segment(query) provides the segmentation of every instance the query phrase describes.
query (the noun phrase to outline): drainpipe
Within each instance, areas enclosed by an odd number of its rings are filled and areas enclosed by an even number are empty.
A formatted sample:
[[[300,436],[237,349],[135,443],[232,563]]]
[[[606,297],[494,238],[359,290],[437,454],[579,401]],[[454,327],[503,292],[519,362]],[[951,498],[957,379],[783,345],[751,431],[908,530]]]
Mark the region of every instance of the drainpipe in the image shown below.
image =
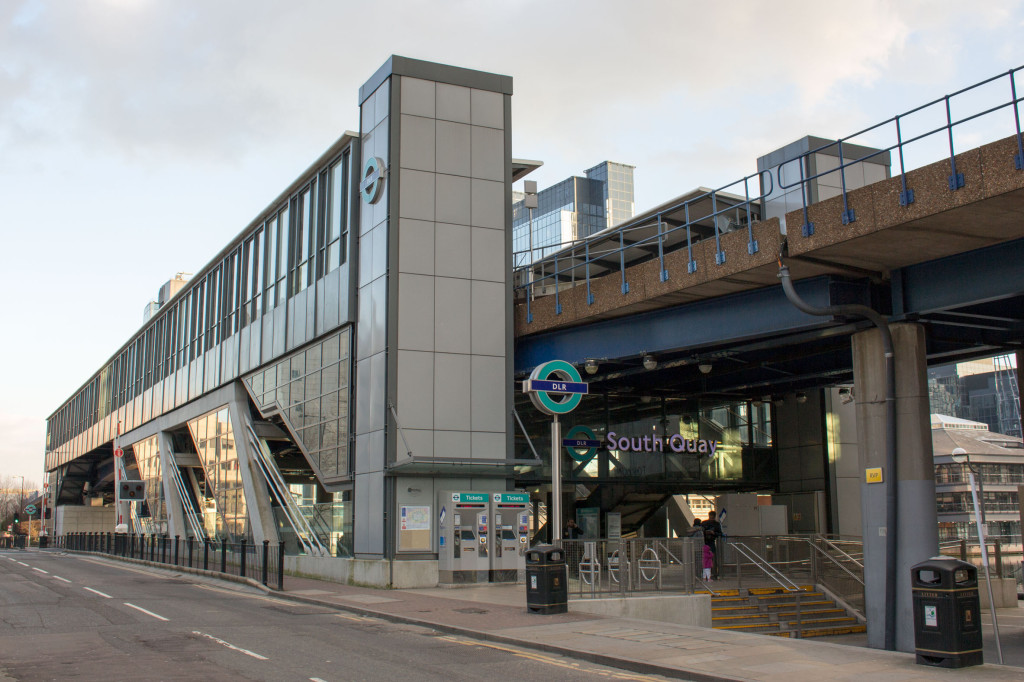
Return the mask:
[[[783,265],[780,257],[778,275],[787,298],[796,308],[808,314],[818,316],[841,316],[865,318],[874,324],[882,333],[885,361],[886,385],[886,453],[885,457],[886,483],[886,542],[885,629],[884,638],[886,650],[895,650],[896,617],[897,607],[895,594],[897,575],[897,507],[896,452],[895,379],[893,341],[887,322],[883,316],[868,306],[856,304],[846,304],[819,308],[806,303],[794,289],[787,266]]]

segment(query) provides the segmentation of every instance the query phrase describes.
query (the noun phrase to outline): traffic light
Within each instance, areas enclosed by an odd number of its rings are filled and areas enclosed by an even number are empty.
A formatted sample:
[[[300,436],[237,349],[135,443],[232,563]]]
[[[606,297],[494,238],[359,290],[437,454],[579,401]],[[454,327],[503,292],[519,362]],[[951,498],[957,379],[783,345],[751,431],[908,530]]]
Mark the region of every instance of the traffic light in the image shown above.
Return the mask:
[[[142,481],[129,480],[120,482],[118,492],[118,501],[122,502],[137,501],[144,500],[146,496],[145,493],[145,483]]]

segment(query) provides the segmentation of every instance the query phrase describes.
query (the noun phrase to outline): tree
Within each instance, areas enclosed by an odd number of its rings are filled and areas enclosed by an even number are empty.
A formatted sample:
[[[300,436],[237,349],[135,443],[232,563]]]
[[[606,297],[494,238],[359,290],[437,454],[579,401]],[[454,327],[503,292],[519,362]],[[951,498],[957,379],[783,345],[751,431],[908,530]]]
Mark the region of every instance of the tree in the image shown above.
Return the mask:
[[[21,476],[5,475],[0,477],[0,520],[3,524],[2,530],[6,532],[6,525],[11,523],[15,512],[21,510],[21,506],[37,488],[36,483],[26,478],[23,486]],[[27,522],[27,516],[20,521]]]

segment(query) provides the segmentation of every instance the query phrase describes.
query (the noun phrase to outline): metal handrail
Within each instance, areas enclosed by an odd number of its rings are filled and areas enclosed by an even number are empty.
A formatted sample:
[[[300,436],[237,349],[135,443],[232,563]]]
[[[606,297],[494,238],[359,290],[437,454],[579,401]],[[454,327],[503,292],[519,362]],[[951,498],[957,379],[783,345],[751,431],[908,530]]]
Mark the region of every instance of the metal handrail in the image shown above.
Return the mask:
[[[770,579],[777,583],[786,591],[802,591],[800,587],[795,584],[774,567],[771,563],[759,555],[744,543],[732,541],[728,544],[735,549],[766,575]]]
[[[571,260],[578,260],[577,248],[585,252],[584,260],[576,264],[560,268],[558,261],[568,259],[564,247],[535,261],[513,266],[516,271],[539,268],[543,274],[540,280],[533,279],[514,287],[534,293],[534,284],[547,280],[554,281],[556,298],[559,290],[559,276],[566,272],[586,265],[585,280],[588,286],[587,304],[594,303],[589,288],[591,279],[590,264],[618,253],[618,267],[610,267],[608,274],[618,269],[623,277],[622,294],[627,294],[625,250],[645,250],[645,255],[650,256],[654,243],[659,248],[656,257],[662,260],[662,280],[667,279],[668,274],[664,267],[664,241],[666,236],[685,229],[686,243],[678,246],[690,250],[688,273],[696,271],[696,262],[692,259],[693,226],[699,221],[712,220],[716,245],[716,262],[719,266],[726,261],[720,242],[722,232],[717,216],[736,211],[746,211],[749,238],[748,253],[755,253],[757,249],[752,230],[752,211],[763,206],[762,202],[778,188],[784,190],[800,185],[804,217],[803,235],[808,238],[815,228],[807,218],[808,195],[803,189],[807,182],[832,173],[840,172],[843,224],[849,224],[857,220],[848,202],[845,172],[848,167],[894,151],[898,152],[899,172],[902,184],[898,202],[904,208],[915,202],[913,189],[908,187],[904,151],[909,145],[938,134],[946,133],[948,137],[950,171],[949,190],[956,191],[964,186],[963,172],[957,172],[953,133],[955,127],[1008,108],[1012,108],[1017,146],[1017,152],[1011,161],[1018,170],[1024,170],[1024,138],[1021,134],[1019,105],[1024,99],[1017,96],[1015,76],[1024,66],[1001,73],[806,152],[785,163],[797,162],[801,170],[800,177],[787,184],[784,180],[783,164],[759,172],[659,211],[642,222],[625,224],[570,243]],[[1009,100],[954,119],[949,100],[1008,76],[1011,96]],[[895,143],[854,159],[844,158],[843,149],[853,139],[891,126],[895,126]],[[907,117],[937,105],[944,105],[946,120],[944,124],[904,139],[902,125]],[[840,166],[809,176],[804,175],[805,161],[810,155],[838,147]],[[727,189],[743,184],[745,200],[718,210],[716,199]],[[658,226],[657,234],[627,245],[621,237],[630,231]],[[712,202],[712,213],[691,220],[688,209],[691,204],[709,198]],[[686,211],[685,223],[663,231],[663,215],[681,209]],[[596,253],[591,244],[616,235],[620,237],[618,247]],[[756,176],[763,191],[758,196],[750,197],[749,182]],[[528,309],[527,321],[533,321]],[[533,297],[527,296],[527,306]]]
[[[846,573],[863,587],[864,583],[863,579],[849,569],[829,553],[820,547],[813,543],[809,543],[813,549],[830,560],[834,564]],[[859,567],[864,568],[858,562],[854,561]]]
[[[863,563],[836,545],[830,540],[822,536],[815,536],[831,548],[856,565],[862,570],[864,569]],[[815,543],[811,542],[812,546]]]

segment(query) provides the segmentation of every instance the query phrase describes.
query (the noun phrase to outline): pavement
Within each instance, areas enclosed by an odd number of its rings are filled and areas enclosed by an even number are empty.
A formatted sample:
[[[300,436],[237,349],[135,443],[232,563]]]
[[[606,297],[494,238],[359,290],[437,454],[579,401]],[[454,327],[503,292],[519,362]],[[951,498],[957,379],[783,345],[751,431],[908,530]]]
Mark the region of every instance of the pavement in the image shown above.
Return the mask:
[[[770,682],[792,682],[834,680],[884,680],[891,682],[910,680],[1024,680],[1022,667],[992,664],[995,658],[986,645],[986,664],[962,669],[948,669],[917,665],[913,654],[865,648],[865,639],[852,636],[848,643],[783,638],[625,618],[571,612],[560,614],[542,615],[527,612],[525,585],[490,585],[387,590],[288,576],[284,577],[285,591],[269,593],[284,599],[332,607],[362,616],[418,625],[455,635],[548,652],[634,672],[690,680],[754,680]],[[1024,653],[1024,609],[999,609],[1003,653]],[[983,620],[987,630],[991,630],[986,612]],[[179,567],[171,569],[180,574],[189,570]],[[158,569],[165,566],[139,561]]]
[[[798,682],[802,681],[882,679],[893,682],[908,680],[1022,680],[1024,672],[1020,667],[987,664],[956,670],[917,665],[913,654],[864,648],[864,639],[855,639],[850,644],[781,638],[650,621],[575,613],[544,615],[527,612],[525,585],[496,585],[419,589],[387,590],[339,584],[288,576],[285,580],[285,592],[274,594],[288,599],[333,606],[368,616],[421,625],[455,634],[550,652],[636,672],[690,680],[749,680]],[[1007,629],[1003,622],[1018,609],[999,610],[1004,649],[1024,650],[1024,627]]]

